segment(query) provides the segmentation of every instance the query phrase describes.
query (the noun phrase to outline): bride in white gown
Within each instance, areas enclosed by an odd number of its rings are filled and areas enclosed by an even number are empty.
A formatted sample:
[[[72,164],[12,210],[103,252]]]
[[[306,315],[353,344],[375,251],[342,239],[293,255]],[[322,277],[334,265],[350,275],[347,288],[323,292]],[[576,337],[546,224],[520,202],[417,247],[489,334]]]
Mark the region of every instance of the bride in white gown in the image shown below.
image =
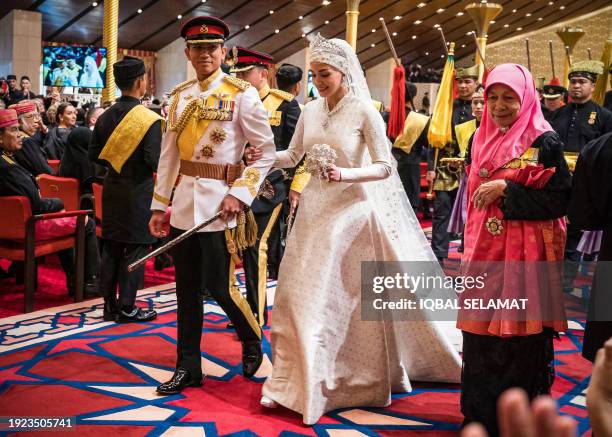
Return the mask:
[[[262,405],[272,407],[279,404],[302,414],[304,423],[315,424],[324,413],[335,409],[357,406],[383,407],[391,404],[391,392],[411,391],[410,381],[460,382],[461,359],[440,324],[427,320],[424,316],[415,322],[383,321],[363,321],[361,317],[361,261],[436,261],[403,190],[397,172],[394,168],[382,118],[372,105],[368,88],[356,55],[344,40],[327,40],[318,35],[311,44],[311,64],[314,82],[322,98],[308,103],[303,110],[289,149],[277,154],[275,167],[294,168],[314,144],[329,144],[337,154],[335,165],[328,170],[329,181],[313,178],[301,194],[300,205],[280,268],[271,327],[273,370],[263,387]]]

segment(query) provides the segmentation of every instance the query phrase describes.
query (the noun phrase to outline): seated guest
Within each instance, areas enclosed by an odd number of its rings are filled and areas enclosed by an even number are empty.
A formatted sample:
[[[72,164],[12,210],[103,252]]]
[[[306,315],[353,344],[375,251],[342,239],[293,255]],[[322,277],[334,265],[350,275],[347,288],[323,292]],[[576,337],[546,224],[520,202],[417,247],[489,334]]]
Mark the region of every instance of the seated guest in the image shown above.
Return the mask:
[[[87,127],[92,130],[94,129],[96,122],[99,117],[105,110],[104,108],[97,106],[92,105],[90,109],[88,110],[85,118],[86,126]]]
[[[61,159],[66,147],[67,138],[71,131],[76,125],[77,112],[73,105],[64,101],[58,105],[55,115],[55,119],[56,126],[50,129],[45,141],[44,148],[46,152],[47,159]]]
[[[565,238],[565,216],[571,187],[571,177],[563,153],[563,143],[543,116],[532,76],[525,67],[515,64],[502,64],[492,70],[486,81],[484,114],[480,125],[474,136],[467,185],[469,202],[465,230],[465,248],[462,261],[463,275],[485,276],[484,285],[481,289],[463,291],[460,299],[480,298],[484,301],[526,299],[526,310],[498,309],[494,313],[469,309],[460,304],[457,326],[463,331],[463,358],[461,410],[465,417],[464,424],[480,421],[491,435],[498,435],[499,431],[495,407],[502,392],[511,387],[523,388],[530,399],[549,393],[554,379],[554,363],[553,336],[567,329],[561,286]]]
[[[53,171],[49,165],[42,149],[44,141],[43,125],[42,120],[34,102],[28,100],[24,100],[10,107],[18,113],[19,125],[22,135],[22,148],[14,153],[14,159],[23,167],[34,176],[41,174],[53,174]]]
[[[0,110],[0,196],[26,196],[30,201],[32,215],[62,211],[64,207],[61,199],[53,198],[41,198],[38,186],[34,177],[13,159],[14,153],[22,148],[22,140],[16,111],[12,109]],[[85,228],[85,293],[97,292],[97,277],[99,270],[99,257],[94,220],[87,220]],[[75,217],[36,221],[35,234],[37,240],[56,238],[72,234],[75,230],[76,222]],[[67,277],[68,290],[73,290],[74,267],[72,250],[60,252],[60,260]]]
[[[91,193],[92,189],[91,185],[95,180],[95,173],[93,165],[88,156],[88,149],[92,135],[92,131],[86,127],[77,127],[71,131],[67,139],[67,144],[59,168],[59,175],[63,177],[69,177],[78,179],[81,184],[81,193]]]

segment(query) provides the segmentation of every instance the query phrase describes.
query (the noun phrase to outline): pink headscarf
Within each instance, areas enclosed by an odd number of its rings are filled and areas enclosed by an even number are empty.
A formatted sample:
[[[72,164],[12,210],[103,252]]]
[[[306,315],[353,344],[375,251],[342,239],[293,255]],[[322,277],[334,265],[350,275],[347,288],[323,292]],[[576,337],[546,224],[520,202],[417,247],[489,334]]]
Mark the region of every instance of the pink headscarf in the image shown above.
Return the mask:
[[[486,169],[488,176],[513,159],[520,157],[542,133],[553,130],[549,123],[544,119],[534,81],[529,71],[521,65],[515,64],[501,64],[491,71],[486,81],[484,113],[480,126],[474,137],[472,153],[472,172]],[[518,117],[504,135],[489,115],[486,98],[488,90],[495,84],[501,84],[509,87],[518,95],[521,105]]]

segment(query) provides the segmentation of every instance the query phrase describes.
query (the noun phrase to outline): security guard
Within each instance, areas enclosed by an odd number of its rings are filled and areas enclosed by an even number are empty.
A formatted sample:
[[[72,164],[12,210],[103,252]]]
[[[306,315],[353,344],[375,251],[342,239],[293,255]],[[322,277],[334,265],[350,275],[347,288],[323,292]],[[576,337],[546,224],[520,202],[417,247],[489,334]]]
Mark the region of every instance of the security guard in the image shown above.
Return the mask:
[[[458,98],[453,103],[453,109],[451,130],[454,140],[438,153],[438,159],[434,169],[435,150],[431,147],[429,155],[429,169],[427,177],[428,181],[433,183],[433,190],[435,191],[434,208],[432,223],[432,249],[437,258],[441,260],[448,257],[449,237],[448,228],[453,206],[459,185],[459,181],[462,170],[462,166],[451,161],[441,162],[442,158],[461,158],[461,152],[456,139],[455,127],[474,118],[471,105],[473,95],[478,85],[478,66],[474,66],[467,68],[461,68],[457,70],[456,78],[458,89]]]
[[[190,386],[200,386],[202,379],[200,340],[202,332],[203,306],[200,291],[206,288],[232,321],[242,344],[243,374],[248,377],[254,375],[262,362],[261,339],[262,331],[247,302],[235,286],[234,266],[239,250],[255,243],[257,235],[252,211],[245,213],[244,208],[253,202],[275,159],[274,137],[269,125],[267,114],[256,90],[247,82],[223,73],[220,67],[227,53],[224,43],[229,34],[229,28],[221,19],[201,15],[186,22],[180,31],[186,42],[185,54],[196,71],[197,79],[179,84],[171,93],[167,132],[164,137],[151,209],[153,213],[149,227],[153,235],[159,238],[166,236],[162,229],[164,214],[179,174],[181,175],[172,200],[171,237],[175,238],[187,230],[220,212],[222,218],[175,246],[171,253],[175,264],[178,326],[176,370],[171,380],[157,387],[159,395],[175,394]],[[262,150],[262,159],[245,167],[242,161],[247,143]]]
[[[272,169],[267,175],[259,192],[251,207],[257,223],[258,232],[256,245],[243,251],[243,260],[248,302],[261,325],[267,323],[266,300],[268,255],[269,251],[268,241],[273,240],[280,241],[280,231],[279,220],[283,207],[283,202],[288,196],[288,174],[281,169]],[[248,82],[257,90],[267,112],[269,123],[274,134],[276,150],[281,151],[288,148],[301,112],[299,105],[294,95],[282,90],[270,88],[268,81],[269,68],[273,60],[271,55],[240,47],[233,50],[236,56],[236,61],[231,71],[239,78]]]
[[[549,121],[565,145],[564,153],[569,168],[573,173],[578,155],[584,146],[589,142],[612,130],[612,113],[591,100],[598,74],[603,74],[603,63],[599,61],[582,61],[573,64],[570,68],[568,77],[570,82],[569,91],[571,102],[555,112]],[[567,236],[565,253],[564,288],[565,292],[571,292],[573,288],[573,280],[577,271],[581,255],[577,249],[582,233],[581,229],[573,225],[570,220],[567,227]]]
[[[106,321],[112,320],[122,323],[151,321],[157,317],[156,311],[135,306],[136,293],[144,278],[144,266],[134,272],[127,272],[127,266],[145,255],[155,240],[148,231],[148,225],[151,215],[149,207],[153,194],[154,176],[159,158],[163,125],[161,117],[141,104],[140,100],[146,91],[147,85],[144,62],[137,58],[127,56],[113,65],[115,81],[122,93],[118,101],[100,116],[94,128],[88,152],[91,161],[108,168],[108,173],[104,179],[102,232],[103,246],[100,291],[105,301],[103,316]],[[117,285],[119,285],[119,302],[115,301]]]

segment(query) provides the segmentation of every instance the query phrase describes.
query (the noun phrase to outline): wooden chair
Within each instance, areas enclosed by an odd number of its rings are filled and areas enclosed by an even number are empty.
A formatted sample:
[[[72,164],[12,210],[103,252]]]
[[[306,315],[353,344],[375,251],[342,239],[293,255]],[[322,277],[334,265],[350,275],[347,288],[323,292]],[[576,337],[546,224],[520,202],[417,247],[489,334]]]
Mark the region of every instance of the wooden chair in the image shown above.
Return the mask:
[[[66,211],[71,211],[80,210],[81,195],[80,190],[80,182],[75,178],[69,178],[42,174],[36,177],[41,193],[41,197],[60,198],[64,203],[64,207]]]
[[[37,272],[36,259],[40,257],[67,249],[75,248],[75,303],[83,300],[84,269],[85,253],[85,220],[89,211],[83,210],[32,215],[29,199],[22,196],[11,196],[9,197],[0,197],[0,209],[2,213],[0,217],[0,257],[13,261],[22,261],[25,265],[25,285],[24,312],[31,312],[34,308],[34,297],[37,281]],[[74,233],[63,237],[37,241],[35,229],[36,222],[63,217],[77,217],[77,225]]]
[[[103,185],[97,183],[93,183],[92,185],[94,201],[94,214],[96,222],[96,234],[98,238],[101,238],[102,232],[101,223],[102,225],[102,205]]]

